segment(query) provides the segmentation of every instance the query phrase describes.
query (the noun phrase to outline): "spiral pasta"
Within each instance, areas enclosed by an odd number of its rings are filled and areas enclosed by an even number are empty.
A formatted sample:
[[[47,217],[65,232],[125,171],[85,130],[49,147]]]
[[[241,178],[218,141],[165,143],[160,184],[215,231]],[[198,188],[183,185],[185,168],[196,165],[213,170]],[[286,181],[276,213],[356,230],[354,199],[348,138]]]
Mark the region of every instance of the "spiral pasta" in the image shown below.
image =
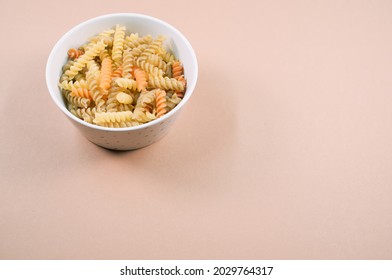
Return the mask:
[[[131,49],[136,48],[140,45],[143,44],[148,44],[152,42],[152,38],[151,35],[147,35],[143,37],[140,38],[138,34],[137,33],[133,33],[131,34],[125,38],[125,47]]]
[[[75,96],[71,95],[69,91],[63,91],[63,93],[68,103],[74,105],[74,107],[83,108],[88,108],[90,104],[90,99],[81,97],[79,96]]]
[[[153,114],[149,112],[142,108],[135,108],[133,115],[133,119],[141,123],[146,123],[156,119],[157,117]]]
[[[117,25],[112,29],[108,29],[90,38],[87,43],[79,47],[71,48],[67,51],[68,60],[63,67],[58,85],[63,95],[69,111],[78,118],[95,125],[115,128],[137,126],[160,118],[176,107],[181,101],[186,91],[186,82],[183,65],[164,45],[165,37],[161,35],[154,39],[151,35],[140,36],[136,33],[127,34],[126,26]]]
[[[84,98],[92,100],[92,96],[90,91],[86,88],[78,87],[80,88],[72,87],[70,95]]]
[[[154,54],[148,57],[147,62],[151,63],[153,66],[157,67],[163,71],[166,72],[168,67],[167,68],[167,63],[163,61],[162,57],[158,55]]]
[[[121,92],[116,95],[116,97],[117,101],[122,104],[131,104],[133,101],[133,99],[131,95],[123,92]]]
[[[165,77],[155,77],[157,76],[154,77],[149,79],[148,81],[148,85],[151,87],[155,88],[159,88],[167,90],[172,90],[183,91],[185,88],[184,84],[180,81],[177,80],[177,79]]]
[[[132,120],[132,115],[133,115],[131,111],[125,111],[121,112],[97,112],[93,121],[94,123],[98,124],[113,123],[117,123],[128,122]]]
[[[122,76],[125,78],[131,78],[132,76],[131,72],[134,65],[134,57],[132,51],[131,53],[131,49],[126,49],[123,54],[123,64],[122,62],[123,71]]]
[[[58,84],[61,89],[69,90],[67,91],[72,91],[73,88],[88,88],[86,80],[83,79],[78,81],[72,82],[74,81],[69,81],[65,80]]]
[[[109,57],[105,57],[102,62],[101,69],[100,84],[100,88],[106,90],[110,87],[112,72],[112,61]]]
[[[151,43],[140,55],[139,59],[142,60],[147,60],[149,56],[160,52],[158,51],[160,50],[164,40],[165,40],[165,37],[163,36],[158,36],[158,38]]]
[[[175,59],[174,55],[167,51],[168,50],[162,49],[161,48],[161,52],[160,54],[164,62],[165,61],[167,63],[172,63],[176,60]]]
[[[136,59],[136,64],[139,68],[143,70],[147,73],[156,76],[163,77],[164,73],[162,69],[160,69],[157,67],[151,64],[145,60],[139,59],[137,61]]]
[[[71,79],[75,77],[86,65],[86,64],[99,54],[105,47],[104,43],[100,41],[91,47],[88,51],[78,58],[72,66],[65,73],[68,77],[68,79]]]
[[[147,79],[147,74],[142,70],[136,67],[135,66],[134,73],[135,79],[137,84],[137,88],[139,92],[146,90],[147,84],[148,86]]]
[[[113,45],[112,54],[112,59],[114,63],[115,63],[117,67],[121,65],[122,61],[122,55],[124,47],[125,28],[124,26],[116,25],[116,29],[115,29]]]
[[[178,79],[182,74],[183,76],[183,68],[182,64],[178,61],[176,61],[172,63],[172,77],[176,79]]]
[[[132,79],[122,78],[120,78],[115,79],[115,80],[118,86],[122,87],[123,88],[130,89],[136,91],[138,87],[137,83],[138,82]]]
[[[75,59],[79,57],[85,53],[81,50],[73,48],[72,48],[68,50],[68,57],[71,59]]]
[[[166,92],[163,90],[158,90],[155,92],[156,96],[156,112],[157,110],[156,117],[158,118],[162,117],[166,112]]]
[[[70,108],[70,112],[77,117],[89,123],[93,123],[94,117],[95,119],[96,108]]]
[[[98,79],[100,75],[100,72],[98,67],[95,61],[90,61],[87,66],[88,70],[86,74],[87,80],[88,85],[90,89],[92,95],[92,99],[93,99],[96,105],[97,111],[102,111],[105,104],[105,100],[103,98],[103,94],[101,90],[99,88]]]
[[[175,93],[170,97],[167,94],[166,99],[166,108],[167,112],[168,112],[175,108],[174,107],[178,105],[182,99]]]
[[[183,75],[180,76],[176,79],[184,85],[184,90],[177,90],[176,93],[178,97],[183,98],[186,84],[186,81]]]
[[[112,72],[112,78],[117,78],[122,77],[123,73],[123,67],[122,66],[118,67],[115,71]]]
[[[112,78],[111,86],[108,91],[108,97],[106,103],[106,111],[109,112],[114,112],[118,111],[118,107],[119,103],[116,97],[119,93],[123,92],[124,89],[118,86],[116,82],[115,83],[115,78]]]

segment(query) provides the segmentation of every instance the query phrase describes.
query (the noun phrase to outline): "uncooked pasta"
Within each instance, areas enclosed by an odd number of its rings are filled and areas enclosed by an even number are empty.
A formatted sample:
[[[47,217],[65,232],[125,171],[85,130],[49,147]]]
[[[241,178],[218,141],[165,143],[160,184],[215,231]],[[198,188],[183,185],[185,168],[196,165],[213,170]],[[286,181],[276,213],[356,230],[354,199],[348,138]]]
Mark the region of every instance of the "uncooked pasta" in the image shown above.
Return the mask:
[[[69,111],[82,120],[95,125],[115,128],[137,126],[162,117],[180,103],[186,91],[186,82],[183,65],[164,45],[166,37],[161,35],[155,38],[148,34],[142,36],[137,33],[129,33],[125,26],[117,24],[116,26],[91,37],[83,46],[75,46],[67,52],[68,61],[65,63],[59,84]]]

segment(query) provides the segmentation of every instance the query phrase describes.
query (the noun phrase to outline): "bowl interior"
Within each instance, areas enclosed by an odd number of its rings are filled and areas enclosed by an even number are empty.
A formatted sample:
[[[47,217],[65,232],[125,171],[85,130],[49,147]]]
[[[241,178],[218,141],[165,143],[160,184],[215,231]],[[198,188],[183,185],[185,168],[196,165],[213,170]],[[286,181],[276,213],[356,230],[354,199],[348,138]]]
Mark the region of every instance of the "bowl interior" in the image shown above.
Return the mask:
[[[74,117],[67,109],[58,85],[62,70],[62,66],[67,62],[67,53],[68,49],[78,47],[86,42],[90,38],[105,30],[113,28],[117,24],[126,26],[128,33],[137,33],[141,36],[150,34],[155,38],[159,35],[166,36],[165,46],[183,63],[184,69],[184,74],[187,81],[187,89],[182,102],[171,111],[168,114],[180,109],[187,101],[195,88],[198,70],[196,56],[190,44],[184,36],[176,29],[170,25],[158,19],[149,16],[138,14],[112,14],[91,19],[76,26],[65,34],[57,43],[53,49],[48,59],[46,70],[46,75],[47,85],[53,99],[63,112],[72,118],[83,124],[90,125]]]

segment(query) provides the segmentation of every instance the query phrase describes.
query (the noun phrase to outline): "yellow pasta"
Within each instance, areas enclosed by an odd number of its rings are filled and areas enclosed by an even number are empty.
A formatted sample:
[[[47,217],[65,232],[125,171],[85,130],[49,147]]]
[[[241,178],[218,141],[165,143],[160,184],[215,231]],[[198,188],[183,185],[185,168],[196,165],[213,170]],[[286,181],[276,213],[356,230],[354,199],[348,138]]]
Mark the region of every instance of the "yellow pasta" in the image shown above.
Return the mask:
[[[138,87],[137,84],[136,80],[124,78],[119,78],[115,79],[115,81],[117,84],[119,86],[123,88],[130,89],[136,91]]]
[[[132,96],[126,93],[122,92],[121,92],[116,95],[116,97],[117,101],[122,104],[130,104],[134,101],[133,100]]]
[[[102,42],[100,41],[92,46],[91,48],[78,58],[77,58],[72,66],[65,73],[68,77],[68,79],[73,79],[87,64],[90,61],[95,57],[104,49],[106,45]]]
[[[122,61],[123,52],[124,46],[124,42],[125,32],[126,28],[124,26],[116,25],[116,29],[115,29],[113,45],[112,54],[112,58],[114,62],[117,66],[121,65]]]
[[[78,118],[95,125],[113,128],[129,127],[143,124],[162,117],[176,107],[181,101],[186,91],[186,82],[183,65],[164,45],[165,37],[161,35],[154,39],[151,35],[141,36],[137,33],[127,33],[126,27],[117,24],[114,28],[106,30],[93,37],[82,46],[73,46],[67,55],[68,61],[63,67],[61,77],[58,85],[63,94],[69,111]]]

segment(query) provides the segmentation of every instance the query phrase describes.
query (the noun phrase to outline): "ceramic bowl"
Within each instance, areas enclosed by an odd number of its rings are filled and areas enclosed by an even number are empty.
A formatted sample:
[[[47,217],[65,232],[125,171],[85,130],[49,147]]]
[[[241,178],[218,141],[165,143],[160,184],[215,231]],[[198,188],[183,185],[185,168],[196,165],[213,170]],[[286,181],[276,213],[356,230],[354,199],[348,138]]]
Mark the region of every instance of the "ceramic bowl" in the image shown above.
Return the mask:
[[[157,141],[167,134],[181,111],[192,95],[196,85],[198,74],[198,65],[195,53],[191,45],[182,33],[168,23],[153,17],[141,14],[123,13],[118,14],[110,14],[90,19],[74,27],[61,37],[52,50],[47,61],[46,70],[46,82],[51,96],[57,106],[79,131],[91,142],[105,148],[117,150],[129,150],[141,148],[149,145]],[[66,104],[59,88],[58,83],[62,72],[62,68],[67,60],[67,53],[68,49],[80,46],[85,43],[88,39],[101,32],[108,29],[112,28],[117,24],[126,26],[128,32],[137,33],[141,36],[150,34],[155,38],[159,35],[166,35],[165,47],[169,49],[183,64],[185,77],[187,81],[187,87],[183,100],[172,110],[162,117],[148,123],[133,127],[125,128],[109,128],[97,126],[86,122],[76,117],[67,109]]]

